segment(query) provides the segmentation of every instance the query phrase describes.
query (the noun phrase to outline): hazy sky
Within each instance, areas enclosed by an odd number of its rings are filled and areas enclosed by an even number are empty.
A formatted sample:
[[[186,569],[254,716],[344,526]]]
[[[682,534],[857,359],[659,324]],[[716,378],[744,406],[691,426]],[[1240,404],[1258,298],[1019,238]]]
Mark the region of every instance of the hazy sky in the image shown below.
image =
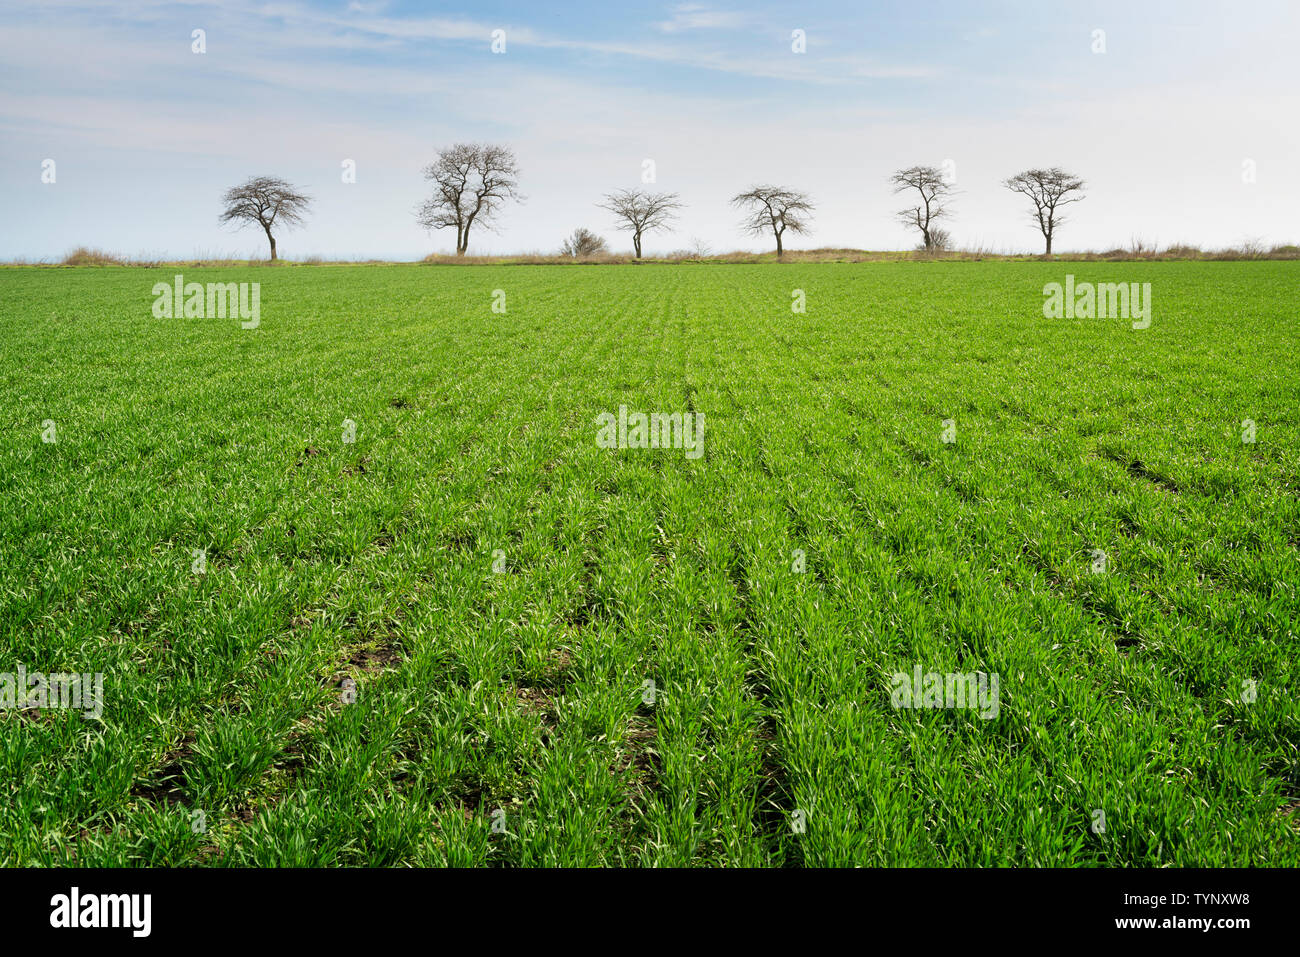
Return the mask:
[[[496,232],[473,235],[470,252],[554,251],[574,226],[590,226],[620,251],[631,243],[595,205],[604,191],[640,186],[644,159],[655,161],[657,189],[679,192],[687,205],[675,232],[647,237],[647,253],[678,249],[698,238],[716,251],[765,246],[739,233],[728,197],[755,181],[805,188],[819,204],[813,232],[789,247],[911,248],[917,238],[895,222],[887,175],[903,165],[955,163],[959,193],[950,229],[957,243],[1008,251],[1041,249],[1023,201],[999,186],[1001,179],[1025,167],[1061,165],[1087,179],[1089,192],[1057,239],[1058,250],[1123,247],[1135,238],[1164,243],[1300,242],[1300,85],[1296,78],[1300,1],[1068,2],[809,2],[796,4],[507,2],[423,3],[376,0],[82,3],[71,0],[0,0],[0,258],[54,259],[80,243],[135,256],[266,255],[261,233],[217,224],[222,190],[253,174],[284,176],[316,197],[307,227],[278,238],[282,256],[411,258],[454,249],[454,234],[424,232],[412,212],[428,190],[420,172],[439,146],[462,140],[505,142],[519,154],[525,203],[506,209]],[[356,161],[357,183],[342,183],[343,160]],[[506,52],[492,53],[492,32],[505,30]],[[206,53],[192,52],[194,29],[206,32]],[[45,159],[55,160],[55,183],[41,182]],[[806,53],[791,50],[795,29],[806,33]],[[1105,53],[1094,52],[1096,30],[1104,30]],[[1242,181],[1246,162],[1254,164],[1255,182]]]

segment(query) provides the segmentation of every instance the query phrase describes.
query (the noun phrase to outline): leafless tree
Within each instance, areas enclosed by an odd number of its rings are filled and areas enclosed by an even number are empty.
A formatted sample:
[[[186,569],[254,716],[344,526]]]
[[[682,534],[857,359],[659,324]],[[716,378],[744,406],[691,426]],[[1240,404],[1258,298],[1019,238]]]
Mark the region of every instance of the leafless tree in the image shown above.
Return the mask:
[[[564,240],[561,250],[561,255],[576,258],[584,258],[607,253],[608,249],[605,240],[589,230],[580,227],[574,230],[572,235]]]
[[[952,188],[945,180],[942,170],[936,167],[924,166],[915,166],[895,172],[890,179],[896,193],[913,190],[917,191],[916,205],[899,211],[896,216],[903,224],[917,228],[921,233],[924,250],[932,252],[937,249],[935,220],[948,216],[947,203],[952,195]]]
[[[692,237],[688,246],[687,250],[692,258],[699,260],[709,258],[712,254],[712,250],[706,241],[698,237]]]
[[[622,221],[622,226],[633,233],[635,256],[638,260],[642,255],[642,237],[645,232],[664,227],[675,218],[675,211],[683,207],[676,193],[651,193],[646,191],[625,189],[605,195],[605,202],[596,205],[615,214],[616,218]]]
[[[1026,196],[1033,202],[1035,209],[1030,219],[1038,226],[1046,242],[1045,254],[1051,255],[1054,230],[1066,220],[1057,212],[1062,207],[1086,198],[1082,195],[1073,195],[1085,186],[1084,181],[1054,166],[1049,169],[1032,169],[1024,171],[1004,181],[1004,187]]]
[[[732,205],[745,211],[741,226],[745,232],[755,235],[763,235],[770,231],[775,239],[778,259],[783,255],[783,235],[787,230],[795,234],[806,234],[809,229],[814,205],[805,193],[791,189],[768,185],[758,185],[732,198]]]
[[[310,206],[311,197],[301,193],[284,180],[272,177],[256,177],[228,190],[223,197],[225,207],[219,222],[257,223],[264,230],[270,246],[270,258],[273,262],[277,257],[276,239],[272,231],[274,226],[289,227],[302,224]]]
[[[417,221],[427,229],[456,228],[456,255],[463,256],[467,251],[471,228],[477,222],[490,229],[494,213],[509,199],[522,200],[518,188],[519,167],[513,151],[506,147],[484,144],[462,143],[440,150],[435,161],[425,168],[424,177],[434,183],[434,194],[417,209]]]

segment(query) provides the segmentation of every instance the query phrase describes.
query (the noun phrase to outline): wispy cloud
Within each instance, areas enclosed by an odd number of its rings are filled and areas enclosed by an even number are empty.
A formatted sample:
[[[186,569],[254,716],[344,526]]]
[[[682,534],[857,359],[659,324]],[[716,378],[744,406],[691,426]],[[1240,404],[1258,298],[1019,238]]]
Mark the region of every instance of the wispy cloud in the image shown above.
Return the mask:
[[[681,4],[672,9],[671,19],[655,24],[662,31],[668,33],[706,29],[739,28],[752,21],[752,15],[736,11],[715,10],[698,4]]]
[[[1300,210],[1286,174],[1297,154],[1297,133],[1275,119],[1288,109],[1285,49],[1299,16],[1293,7],[1219,37],[1191,35],[1141,10],[1106,18],[1112,52],[1100,57],[1089,50],[1093,18],[1067,23],[1059,12],[1011,16],[988,3],[940,22],[896,14],[883,18],[849,0],[803,4],[796,13],[746,3],[744,14],[704,0],[688,4],[553,11],[543,19],[524,1],[420,14],[417,4],[366,0],[105,0],[5,0],[6,27],[0,34],[0,208],[27,228],[0,235],[0,253],[56,254],[75,242],[179,251],[228,241],[214,226],[213,200],[233,177],[255,173],[281,174],[319,195],[319,214],[303,240],[322,252],[418,253],[431,242],[414,224],[410,206],[425,187],[418,172],[438,146],[468,138],[510,143],[526,166],[529,203],[513,210],[497,250],[554,248],[562,227],[608,225],[592,207],[602,191],[639,183],[644,159],[655,159],[662,188],[681,192],[691,211],[682,228],[724,249],[736,243],[734,212],[725,201],[745,182],[785,182],[818,195],[817,242],[891,248],[910,239],[894,224],[887,175],[902,165],[954,159],[964,190],[956,233],[1012,249],[1028,241],[1020,212],[997,183],[1023,165],[1066,163],[1097,186],[1071,235],[1079,245],[1109,243],[1157,223],[1173,238],[1235,241],[1245,222],[1258,235],[1290,241]],[[1174,170],[1198,203],[1174,202],[1150,185],[1149,169]],[[37,174],[45,156],[59,162],[58,187],[43,186]],[[1259,184],[1243,187],[1238,173],[1244,156],[1259,162]],[[190,30],[207,29],[207,54],[191,53]],[[807,53],[793,52],[790,33],[796,26],[807,30]],[[490,52],[494,29],[507,30],[509,54]],[[358,182],[340,183],[339,163],[356,160]],[[137,210],[164,202],[165,222]]]
[[[773,43],[770,37],[741,47],[770,49],[768,55],[742,55],[715,47],[707,48],[680,43],[604,41],[555,36],[524,27],[511,27],[505,31],[509,45],[542,50],[561,50],[660,63],[759,78],[820,84],[833,84],[865,79],[919,79],[937,76],[941,71],[929,64],[893,64],[862,56],[813,56],[792,54],[787,38]],[[479,21],[418,18],[394,19],[345,20],[308,13],[305,21],[324,22],[379,36],[407,40],[428,39],[477,43],[486,47],[496,26]],[[742,15],[700,10],[691,13],[692,28],[724,26],[724,19]]]
[[[639,62],[814,85],[839,84],[881,79],[900,80],[932,78],[943,72],[931,63],[896,63],[861,55],[834,55],[830,32],[809,31],[809,54],[792,54],[787,30],[763,24],[756,15],[689,4],[673,7],[670,20],[656,24],[664,40],[596,39],[537,30],[525,24],[492,22],[463,16],[383,16],[388,4],[382,0],[353,0],[342,13],[295,1],[266,3],[230,1],[217,4],[199,0],[186,0],[184,8],[209,18],[218,17],[243,36],[245,44],[264,42],[270,36],[281,49],[381,49],[385,46],[439,42],[489,50],[494,29],[505,29],[509,47],[626,58]],[[156,0],[144,0],[128,6],[97,7],[80,0],[15,0],[16,5],[38,10],[84,10],[88,16],[104,15],[119,23],[154,22],[165,7]],[[573,62],[555,64],[555,68],[573,68]]]

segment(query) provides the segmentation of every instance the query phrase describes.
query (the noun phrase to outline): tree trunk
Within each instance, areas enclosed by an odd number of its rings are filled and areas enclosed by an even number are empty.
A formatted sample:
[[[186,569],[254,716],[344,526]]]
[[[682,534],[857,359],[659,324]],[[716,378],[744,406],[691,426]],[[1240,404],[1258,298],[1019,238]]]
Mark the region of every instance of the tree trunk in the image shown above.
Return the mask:
[[[781,258],[783,254],[782,236],[780,232],[775,233],[777,249],[777,257]]]
[[[634,234],[634,242],[635,258],[640,259],[642,254],[641,239],[641,235],[639,232]]]
[[[1045,255],[1051,255],[1052,251],[1052,234],[1049,232],[1045,234],[1046,244],[1046,248]]]
[[[270,250],[270,260],[274,262],[277,258],[276,247],[276,241],[271,231],[268,227],[264,227],[269,242]]]

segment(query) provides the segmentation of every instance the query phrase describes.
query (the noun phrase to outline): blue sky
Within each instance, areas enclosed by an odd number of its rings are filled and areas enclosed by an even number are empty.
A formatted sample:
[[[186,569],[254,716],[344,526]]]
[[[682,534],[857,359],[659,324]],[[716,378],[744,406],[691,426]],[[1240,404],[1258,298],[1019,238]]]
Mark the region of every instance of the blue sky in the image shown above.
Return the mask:
[[[470,252],[553,251],[576,225],[595,229],[620,250],[631,245],[595,203],[610,189],[640,186],[643,160],[654,159],[658,189],[680,192],[687,205],[675,231],[647,239],[647,252],[669,251],[699,240],[717,251],[763,246],[739,233],[727,198],[755,181],[805,188],[819,204],[813,234],[790,245],[909,248],[916,239],[894,221],[889,171],[912,164],[954,162],[959,193],[949,227],[958,243],[1007,251],[1039,248],[1021,200],[999,187],[999,180],[1027,166],[1062,165],[1088,180],[1088,196],[1059,234],[1058,249],[1110,248],[1138,238],[1163,243],[1300,242],[1300,103],[1293,71],[1300,5],[1292,2],[945,2],[754,4],[304,2],[100,2],[0,0],[0,258],[54,259],[79,243],[145,256],[264,255],[259,234],[217,225],[220,193],[249,175],[280,175],[316,197],[307,227],[280,237],[284,256],[413,258],[453,247],[454,236],[420,230],[412,212],[427,190],[420,172],[439,146],[466,139],[509,143],[520,157],[525,203],[505,210],[496,232],[473,236]],[[341,182],[344,159],[356,162],[357,183]],[[492,31],[505,30],[506,53],[491,52]],[[206,53],[191,52],[194,29],[206,31]],[[55,183],[40,181],[45,159],[55,160]],[[791,50],[794,29],[807,35],[806,53]],[[1105,30],[1105,53],[1093,52],[1095,30]],[[1255,182],[1243,182],[1244,162],[1254,162]]]

